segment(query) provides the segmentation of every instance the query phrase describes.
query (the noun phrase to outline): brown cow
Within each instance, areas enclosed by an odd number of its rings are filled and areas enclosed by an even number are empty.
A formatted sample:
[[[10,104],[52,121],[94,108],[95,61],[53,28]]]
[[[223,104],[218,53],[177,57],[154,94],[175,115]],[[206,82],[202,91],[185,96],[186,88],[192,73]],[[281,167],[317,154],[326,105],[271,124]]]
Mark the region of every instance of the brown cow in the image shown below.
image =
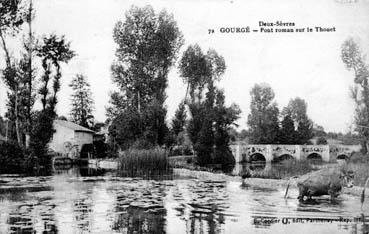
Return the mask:
[[[312,172],[304,175],[297,179],[297,184],[299,191],[299,200],[303,200],[305,198],[310,199],[315,196],[330,195],[333,201],[339,194],[343,186],[344,187],[349,187],[349,188],[353,186],[353,178],[354,176],[352,171],[348,171],[342,168],[338,167],[331,168],[327,168]],[[290,182],[289,182],[286,190],[285,199],[287,195]]]

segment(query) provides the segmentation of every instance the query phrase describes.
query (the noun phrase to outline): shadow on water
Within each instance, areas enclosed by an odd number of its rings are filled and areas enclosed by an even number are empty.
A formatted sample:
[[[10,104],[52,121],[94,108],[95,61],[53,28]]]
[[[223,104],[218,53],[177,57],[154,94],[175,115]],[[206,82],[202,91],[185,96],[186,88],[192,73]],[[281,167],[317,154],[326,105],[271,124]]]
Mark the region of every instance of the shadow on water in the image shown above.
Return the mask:
[[[79,172],[80,176],[87,177],[103,176],[104,175],[108,172],[106,169],[96,168],[83,167],[79,167]]]
[[[166,213],[166,209],[147,210],[142,208],[136,207],[128,207],[125,212],[121,212],[116,215],[114,222],[112,226],[112,230],[119,232],[128,233],[165,233]]]

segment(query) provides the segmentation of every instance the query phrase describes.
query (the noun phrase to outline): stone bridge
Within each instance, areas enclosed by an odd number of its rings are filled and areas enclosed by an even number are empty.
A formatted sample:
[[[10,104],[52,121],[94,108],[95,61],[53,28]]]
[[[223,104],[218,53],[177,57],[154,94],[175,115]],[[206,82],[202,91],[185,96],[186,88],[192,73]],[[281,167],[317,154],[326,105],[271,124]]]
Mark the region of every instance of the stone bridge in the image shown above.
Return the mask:
[[[236,162],[245,162],[266,161],[264,162],[280,161],[285,159],[308,160],[321,160],[325,162],[334,162],[340,159],[349,159],[354,151],[355,152],[360,151],[360,146],[354,145],[267,145],[261,144],[257,145],[247,144],[236,144],[231,146],[232,153],[235,158]]]

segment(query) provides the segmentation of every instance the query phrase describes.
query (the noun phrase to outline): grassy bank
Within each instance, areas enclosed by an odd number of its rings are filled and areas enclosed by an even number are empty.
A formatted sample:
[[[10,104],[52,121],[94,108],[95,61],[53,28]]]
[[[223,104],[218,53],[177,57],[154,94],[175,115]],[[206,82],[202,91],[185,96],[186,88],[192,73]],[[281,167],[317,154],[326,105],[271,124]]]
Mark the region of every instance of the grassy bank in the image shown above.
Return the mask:
[[[364,186],[366,180],[369,176],[369,163],[349,163],[348,165],[348,169],[353,171],[355,174],[354,180],[354,184],[358,186]]]
[[[277,163],[256,165],[250,164],[245,164],[239,174],[241,176],[252,178],[278,179],[282,179],[305,174],[312,171],[316,169],[314,166],[307,161],[287,160]]]
[[[118,163],[119,164],[118,168],[120,175],[130,177],[142,177],[163,176],[171,174],[172,170],[168,160],[168,155],[167,151],[159,148],[144,150],[129,150],[121,152],[120,151]]]
[[[368,154],[364,154],[360,152],[355,152],[350,158],[348,165],[348,169],[353,171],[355,174],[354,181],[355,185],[360,186],[364,186],[366,180],[369,176],[369,156]]]

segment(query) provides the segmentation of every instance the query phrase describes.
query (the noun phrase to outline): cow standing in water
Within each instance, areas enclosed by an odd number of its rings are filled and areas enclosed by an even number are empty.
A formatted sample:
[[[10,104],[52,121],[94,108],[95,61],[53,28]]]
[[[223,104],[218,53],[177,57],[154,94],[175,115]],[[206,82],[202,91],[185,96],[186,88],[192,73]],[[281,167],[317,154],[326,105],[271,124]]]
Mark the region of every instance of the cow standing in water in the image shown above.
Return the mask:
[[[330,195],[333,201],[339,194],[343,187],[351,188],[353,185],[353,179],[354,175],[352,171],[348,171],[342,168],[338,167],[333,168],[327,168],[305,174],[297,179],[297,186],[299,190],[299,194],[298,199],[302,201],[305,198],[310,199],[315,196]],[[290,184],[289,182],[286,189],[285,198],[287,197],[288,191]]]

